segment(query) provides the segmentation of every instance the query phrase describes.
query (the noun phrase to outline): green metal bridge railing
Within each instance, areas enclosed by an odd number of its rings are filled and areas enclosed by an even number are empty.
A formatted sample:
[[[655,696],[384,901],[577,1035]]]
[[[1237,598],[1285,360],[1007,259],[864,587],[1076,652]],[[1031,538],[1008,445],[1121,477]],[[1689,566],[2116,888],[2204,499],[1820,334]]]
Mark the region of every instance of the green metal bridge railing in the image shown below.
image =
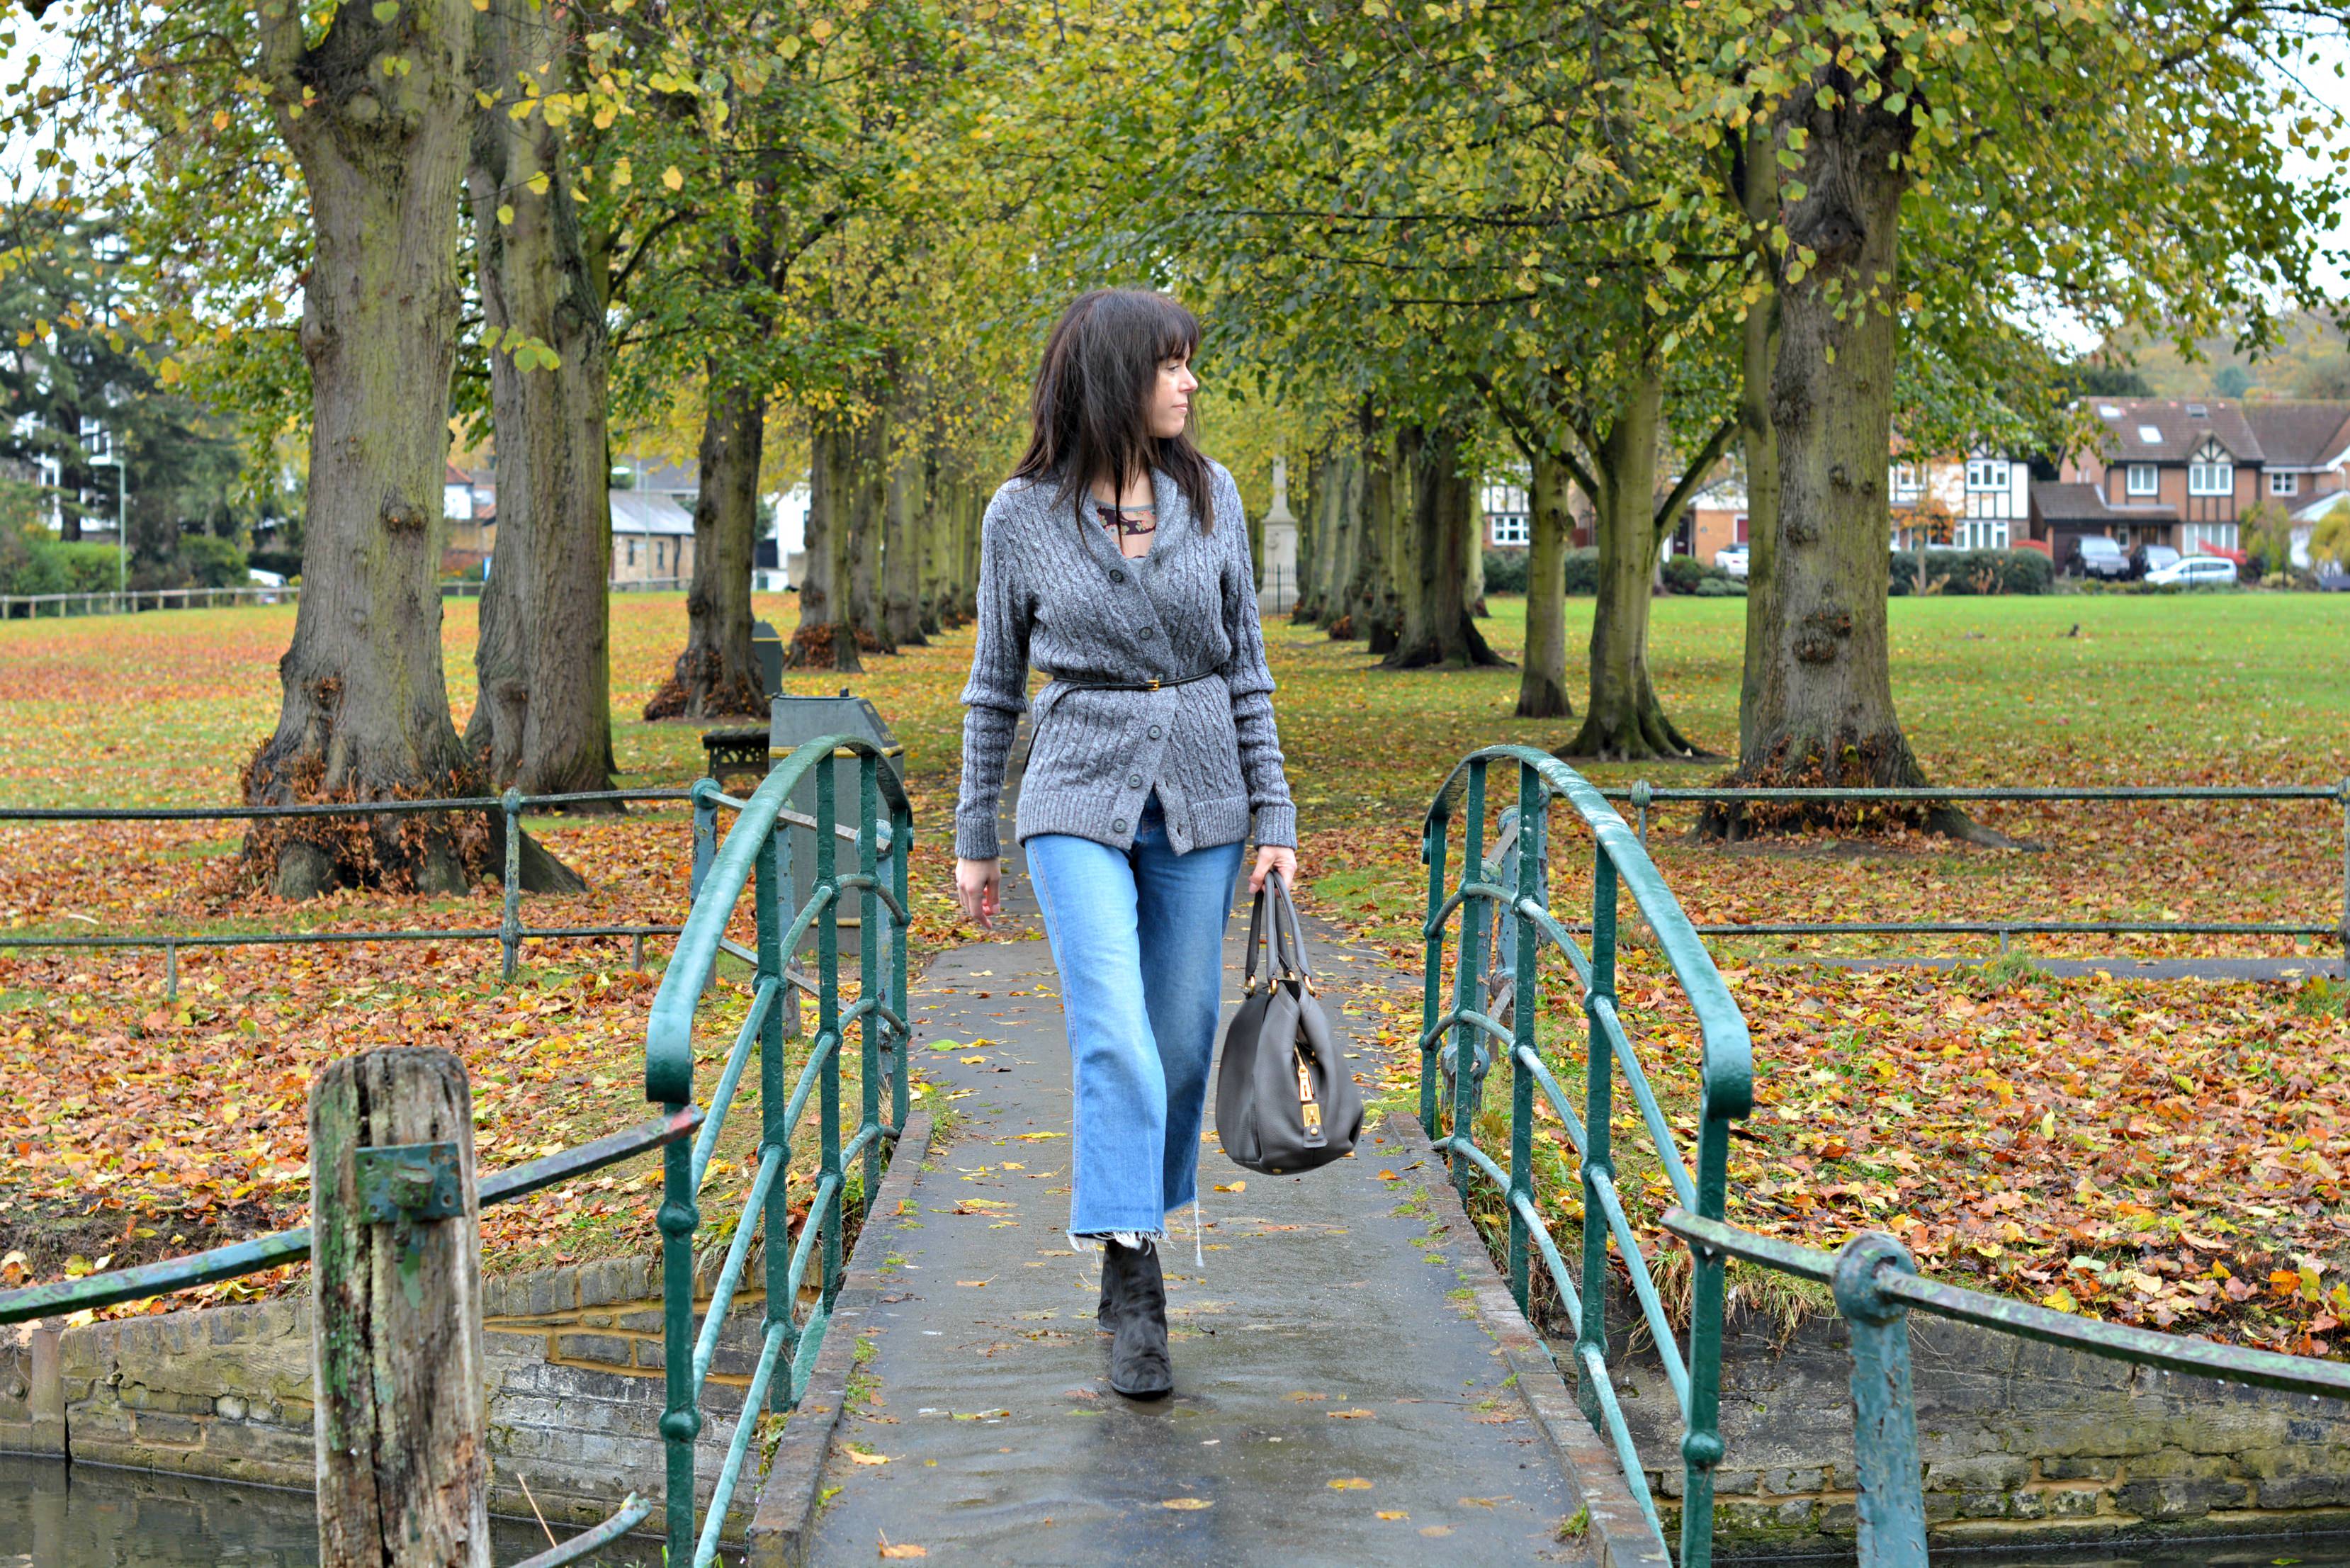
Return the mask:
[[[1529,1303],[1531,1251],[1539,1253],[1577,1328],[1573,1378],[1584,1415],[1614,1447],[1636,1501],[1661,1534],[1655,1504],[1606,1366],[1612,1236],[1688,1428],[1683,1568],[1699,1568],[1710,1559],[1712,1472],[1722,1452],[1716,1424],[1723,1292],[1721,1261],[1700,1257],[1692,1274],[1690,1351],[1684,1358],[1617,1189],[1611,1131],[1615,1082],[1619,1070],[1653,1139],[1654,1150],[1682,1208],[1718,1220],[1725,1210],[1730,1124],[1752,1109],[1752,1055],[1745,1022],[1708,952],[1629,827],[1590,783],[1544,751],[1510,744],[1473,752],[1446,779],[1427,813],[1422,856],[1429,868],[1419,1116],[1433,1144],[1451,1157],[1453,1179],[1466,1203],[1472,1175],[1482,1173],[1506,1193],[1509,1284],[1522,1310]],[[1702,1042],[1696,1174],[1692,1177],[1618,1012],[1616,994],[1618,890],[1630,890],[1696,1015]],[[1578,1269],[1570,1270],[1534,1200],[1533,1136],[1537,1091],[1559,1117],[1578,1156],[1584,1214]],[[1564,956],[1582,986],[1588,1043],[1582,1105],[1571,1104],[1538,1041],[1540,962],[1544,943]],[[1590,948],[1587,954],[1549,909],[1548,884],[1550,806],[1564,799],[1593,837]],[[1474,1124],[1485,1070],[1492,1040],[1512,1064],[1511,1145],[1507,1169],[1476,1145]],[[1484,846],[1488,770],[1496,762],[1517,767],[1517,803],[1504,816],[1492,861]],[[1457,961],[1450,1005],[1441,993],[1445,929],[1458,911]],[[1460,882],[1447,892],[1448,831],[1458,811],[1462,841]],[[1498,961],[1488,975],[1489,936]]]
[[[1896,1237],[1866,1231],[1834,1254],[1742,1230],[1725,1220],[1730,1127],[1752,1111],[1752,1057],[1743,1019],[1693,927],[1605,794],[1544,752],[1504,745],[1474,752],[1449,775],[1426,815],[1423,856],[1429,869],[1419,1116],[1465,1199],[1478,1173],[1504,1190],[1509,1282],[1522,1310],[1529,1303],[1531,1254],[1539,1254],[1578,1329],[1570,1371],[1585,1417],[1612,1443],[1634,1498],[1662,1535],[1659,1515],[1607,1369],[1611,1238],[1677,1402],[1685,1488],[1679,1533],[1679,1568],[1711,1568],[1713,1542],[1713,1474],[1727,1452],[1717,1423],[1723,1342],[1724,1266],[1731,1258],[1825,1284],[1851,1330],[1861,1568],[1921,1568],[1927,1562],[1925,1508],[1909,1372],[1907,1314],[1914,1310],[2132,1364],[2316,1397],[2350,1397],[2350,1366],[2106,1324],[1923,1278]],[[1701,1042],[1694,1178],[1625,1027],[1615,1000],[1619,890],[1629,889],[1697,1018]],[[1690,1247],[1691,1279],[1687,1332],[1676,1334],[1618,1192],[1610,1125],[1619,1069],[1677,1201],[1659,1222]],[[1579,1269],[1570,1270],[1536,1203],[1533,1144],[1536,1093],[1556,1112],[1577,1155],[1584,1202]],[[1541,959],[1545,943],[1564,956],[1582,987],[1588,1046],[1579,1116],[1538,1041]],[[1571,927],[1550,911],[1549,811],[1561,799],[1576,812],[1594,841],[1590,920]],[[1473,1140],[1491,1040],[1511,1062],[1510,1158],[1506,1169]],[[1517,804],[1501,813],[1492,849],[1485,847],[1488,772],[1494,762],[1518,767]],[[1444,942],[1459,912],[1451,1000],[1442,996]],[[1457,815],[1461,840],[1460,880],[1447,890],[1448,838]],[[1588,953],[1575,945],[1577,929],[1589,930]]]
[[[1861,1568],[1924,1568],[1928,1562],[1925,1507],[1910,1369],[1908,1314],[1914,1310],[2090,1355],[2144,1366],[2318,1397],[2350,1398],[2350,1366],[2174,1335],[2085,1318],[1922,1277],[1900,1241],[1884,1232],[1859,1232],[1832,1254],[1676,1210],[1663,1216],[1664,1226],[1687,1242],[1693,1259],[1719,1272],[1726,1256],[1830,1286],[1838,1313],[1850,1329],[1857,1496],[1857,1555]],[[1691,1514],[1684,1517],[1683,1566],[1711,1562],[1711,1517],[1704,1520],[1706,1555],[1690,1556]],[[1715,1325],[1713,1357],[1719,1363],[1719,1324]]]
[[[906,994],[910,805],[879,750],[862,739],[837,735],[800,745],[745,800],[728,796],[710,779],[681,794],[694,803],[694,900],[652,1008],[647,1036],[646,1094],[661,1112],[634,1127],[479,1179],[480,1206],[507,1201],[660,1147],[664,1151],[663,1199],[658,1212],[664,1305],[663,1531],[670,1564],[711,1563],[763,1407],[788,1411],[804,1396],[840,1285],[849,1174],[866,1203],[879,1186],[884,1139],[895,1140],[908,1117]],[[312,1231],[306,1226],[161,1262],[0,1292],[0,1325],[144,1299],[308,1260]],[[754,1237],[764,1234],[764,1328],[756,1366],[706,1509],[696,1512],[696,1454],[705,1383]],[[701,1322],[695,1322],[695,1237],[702,1222],[697,1196],[755,1045],[761,1120],[757,1170]],[[754,966],[754,995],[705,1108],[696,1104],[693,1080],[695,1017],[722,951]],[[819,1118],[817,1185],[792,1247],[786,1177],[791,1144],[813,1096]],[[556,1568],[602,1550],[650,1518],[657,1505],[631,1494],[607,1521],[517,1567]],[[860,896],[858,997],[842,1006],[838,955],[841,903]],[[816,828],[813,892],[796,912],[785,912],[794,827]],[[859,1122],[844,1143],[840,1103],[841,1044],[853,1027],[861,1051]],[[855,758],[859,771],[855,827],[841,825],[836,798],[835,757]],[[802,1039],[799,992],[816,998],[818,1029],[791,1080],[788,1051]],[[755,947],[744,948],[724,935],[748,889],[755,922]],[[511,791],[505,800],[401,802],[397,809],[520,808]],[[787,967],[787,957],[812,930],[816,940],[816,979]],[[785,808],[785,802],[813,770],[816,809],[813,817]],[[793,1311],[814,1263],[819,1298],[803,1318]],[[855,844],[855,870],[838,868],[840,843]],[[200,816],[276,815],[249,810],[176,812]],[[719,810],[736,813],[722,846],[716,829]],[[307,815],[383,808],[310,808]],[[881,1084],[888,1079],[889,1119],[882,1119]]]
[[[693,1107],[694,1015],[719,952],[727,951],[755,965],[754,1002],[728,1052],[694,1144],[668,1146],[658,1226],[661,1235],[667,1405],[659,1427],[666,1449],[664,1532],[671,1568],[711,1563],[763,1409],[789,1411],[806,1392],[841,1283],[847,1175],[858,1165],[859,1201],[868,1204],[879,1183],[883,1139],[896,1139],[908,1117],[907,938],[910,807],[899,782],[870,742],[837,735],[801,744],[744,801],[724,795],[711,780],[696,785],[694,902],[650,1012],[646,1058],[646,1096],[674,1116]],[[725,1457],[697,1532],[695,1468],[705,1382],[754,1236],[763,1234],[765,1301],[761,1346]],[[757,1169],[698,1330],[694,1322],[694,1239],[702,1219],[696,1196],[755,1044],[761,1120]],[[786,913],[793,847],[784,803],[813,769],[815,784],[814,877],[806,904]],[[818,1115],[816,1183],[795,1244],[791,1245],[786,1179],[791,1145],[813,1094]],[[858,996],[847,1009],[839,1003],[839,905],[851,893],[861,895]],[[856,870],[841,873],[835,756],[857,760]],[[861,1098],[857,1127],[844,1144],[840,1111],[840,1055],[852,1025],[859,1039]],[[815,994],[817,1029],[787,1089],[788,1047],[802,1037],[798,989]],[[755,950],[744,950],[723,934],[748,888],[754,910]],[[786,971],[786,958],[812,929],[816,936],[816,981]],[[813,1262],[819,1295],[802,1319],[793,1314]],[[737,814],[723,845],[716,844],[716,812]],[[889,1080],[889,1120],[882,1119],[881,1083]]]
[[[0,1325],[150,1298],[307,1261],[311,1257],[312,1231],[307,1225],[175,1259],[64,1281],[0,1291]],[[704,1125],[701,1111],[685,1105],[622,1131],[478,1179],[478,1205],[484,1209],[560,1184],[659,1147],[679,1146]],[[635,1529],[651,1514],[654,1504],[631,1492],[608,1520],[577,1536],[525,1560],[515,1568],[553,1568],[582,1560]]]

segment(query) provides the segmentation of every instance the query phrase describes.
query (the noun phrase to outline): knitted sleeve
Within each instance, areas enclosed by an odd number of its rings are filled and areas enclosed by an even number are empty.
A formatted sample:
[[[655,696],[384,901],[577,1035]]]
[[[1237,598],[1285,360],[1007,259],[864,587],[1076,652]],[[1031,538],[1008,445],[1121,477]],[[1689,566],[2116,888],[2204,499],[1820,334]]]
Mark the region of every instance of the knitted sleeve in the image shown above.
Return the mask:
[[[1218,467],[1213,529],[1229,539],[1223,583],[1223,618],[1232,652],[1222,671],[1230,691],[1242,772],[1254,815],[1254,836],[1259,846],[1296,846],[1295,811],[1288,787],[1272,701],[1274,685],[1268,666],[1258,610],[1257,586],[1243,509],[1235,483]]]
[[[991,859],[1000,857],[997,823],[1006,763],[1019,717],[1027,708],[1028,654],[1033,607],[1009,572],[1009,550],[1000,536],[999,504],[991,505],[982,523],[981,562],[976,597],[976,640],[971,674],[960,699],[966,707],[960,794],[955,824],[956,854],[961,858]]]

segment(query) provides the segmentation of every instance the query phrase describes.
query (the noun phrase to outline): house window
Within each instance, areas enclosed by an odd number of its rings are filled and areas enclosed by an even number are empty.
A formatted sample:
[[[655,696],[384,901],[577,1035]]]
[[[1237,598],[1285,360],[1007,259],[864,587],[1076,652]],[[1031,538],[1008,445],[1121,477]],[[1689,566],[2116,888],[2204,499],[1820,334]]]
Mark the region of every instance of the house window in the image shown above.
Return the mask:
[[[630,538],[628,542],[628,564],[631,568],[638,565],[638,541],[634,538]]]
[[[2239,549],[2239,526],[2235,524],[2189,524],[2185,525],[2182,553],[2190,556],[2207,549]]]
[[[2161,432],[2158,427],[2149,424],[2140,424],[2137,428],[2137,435],[2141,443],[2148,445],[2160,445],[2162,438]]]
[[[1960,549],[2006,549],[2010,543],[2010,524],[2006,519],[1982,518],[1970,518],[1958,526],[1956,542]]]
[[[2009,463],[2005,460],[1991,458],[1970,459],[1967,465],[1966,486],[1970,492],[2003,491],[2009,487]]]
[[[1913,502],[1923,493],[1924,485],[1918,466],[1913,463],[1905,462],[1893,465],[1891,479],[1891,497],[1898,502]]]
[[[2225,449],[2213,442],[2208,442],[2195,453],[2189,469],[2189,493],[2193,496],[2226,496],[2232,493],[2234,485],[2232,459]]]
[[[2293,472],[2271,472],[2268,476],[2270,494],[2275,496],[2292,496],[2298,494],[2300,475]]]
[[[2131,463],[2126,466],[2126,493],[2133,496],[2152,496],[2158,493],[2158,468],[2152,463]]]
[[[1495,546],[1522,546],[1530,543],[1530,518],[1523,513],[1489,514],[1490,539]]]

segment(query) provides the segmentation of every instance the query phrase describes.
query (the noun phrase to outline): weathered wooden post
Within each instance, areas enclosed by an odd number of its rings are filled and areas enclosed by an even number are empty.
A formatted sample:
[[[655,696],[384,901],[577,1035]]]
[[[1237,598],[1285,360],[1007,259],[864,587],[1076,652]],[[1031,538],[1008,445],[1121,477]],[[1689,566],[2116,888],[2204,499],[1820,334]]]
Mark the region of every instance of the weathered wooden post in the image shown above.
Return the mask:
[[[469,1088],[461,1059],[444,1049],[380,1049],[331,1064],[314,1085],[310,1107],[317,1499],[321,1568],[490,1568],[478,1224]]]

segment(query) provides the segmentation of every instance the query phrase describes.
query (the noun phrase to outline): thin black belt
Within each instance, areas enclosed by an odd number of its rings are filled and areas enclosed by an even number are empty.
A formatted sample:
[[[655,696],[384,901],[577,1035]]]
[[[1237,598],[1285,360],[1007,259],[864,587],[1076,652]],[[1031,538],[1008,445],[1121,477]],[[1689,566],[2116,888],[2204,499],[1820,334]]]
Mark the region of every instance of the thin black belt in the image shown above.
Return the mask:
[[[1068,676],[1047,670],[1048,679],[1064,686],[1085,689],[1151,691],[1191,684],[1218,675],[1219,670],[1208,669],[1185,676],[1167,678],[1153,678],[1139,680],[1092,680]]]

